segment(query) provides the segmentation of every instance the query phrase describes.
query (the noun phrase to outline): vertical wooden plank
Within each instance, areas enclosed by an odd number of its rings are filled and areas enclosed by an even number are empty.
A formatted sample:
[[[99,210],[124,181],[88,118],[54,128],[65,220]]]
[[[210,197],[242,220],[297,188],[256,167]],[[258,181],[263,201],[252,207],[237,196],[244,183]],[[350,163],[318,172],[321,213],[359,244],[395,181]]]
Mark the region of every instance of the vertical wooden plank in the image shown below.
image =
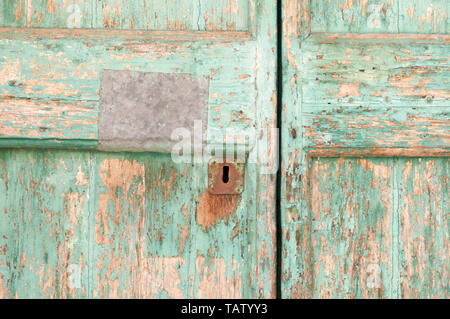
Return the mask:
[[[444,34],[450,32],[449,27],[449,21],[448,16],[450,12],[450,2],[447,0],[423,0],[417,1],[403,0],[399,0],[399,32],[404,33],[440,33]]]
[[[197,1],[175,0],[164,0],[162,5],[160,0],[131,1],[124,3],[118,0],[107,0],[97,4],[96,27],[127,29],[166,30],[187,30],[210,31],[244,31],[248,30],[248,0],[222,0],[213,2],[204,0]],[[103,21],[100,25],[98,20],[103,17]]]
[[[244,205],[251,203],[256,206],[250,210],[244,209],[243,213],[246,217],[245,223],[241,223],[240,227],[247,229],[248,235],[246,239],[248,250],[245,259],[249,265],[243,278],[248,278],[249,284],[243,284],[244,292],[243,297],[258,298],[276,298],[276,254],[277,250],[276,241],[276,174],[278,170],[278,133],[274,130],[277,126],[277,88],[276,84],[277,68],[277,34],[282,31],[277,29],[277,5],[281,5],[279,1],[263,0],[249,0],[250,29],[256,42],[256,58],[253,66],[256,72],[255,86],[256,84],[255,119],[256,129],[254,138],[256,145],[250,152],[246,175],[246,184],[255,191],[252,196],[250,192],[243,200]]]
[[[282,114],[281,144],[282,160],[281,167],[282,173],[281,194],[282,254],[283,258],[281,280],[283,297],[305,298],[311,295],[311,290],[303,287],[311,287],[311,275],[307,273],[308,253],[307,246],[298,245],[299,241],[308,241],[310,230],[308,203],[307,197],[308,165],[307,154],[303,150],[302,115],[302,105],[301,84],[298,76],[299,66],[298,61],[303,41],[311,34],[311,22],[310,18],[311,4],[309,0],[297,1],[296,0],[283,1],[283,35],[282,54],[283,72],[282,93],[283,97]]]
[[[87,275],[88,254],[85,250],[87,243],[89,184],[89,153],[67,152],[25,151],[1,151],[6,168],[3,178],[9,181],[5,196],[6,202],[2,218],[7,218],[6,228],[11,230],[1,237],[7,241],[6,264],[4,258],[3,265],[9,268],[8,290],[3,290],[3,295],[21,298],[79,298],[88,296]]]
[[[94,176],[91,197],[93,211],[89,221],[91,228],[89,241],[90,245],[90,281],[93,298],[139,298],[139,292],[138,277],[142,270],[137,267],[139,250],[146,248],[141,246],[141,241],[147,237],[142,221],[145,217],[144,203],[145,193],[145,167],[139,158],[134,159],[129,156],[112,156],[108,158],[105,154],[96,153],[93,165]]]
[[[9,189],[10,187],[7,163],[10,157],[10,152],[1,149],[0,154],[0,235],[0,299],[12,298],[15,294],[13,284],[13,279],[16,274],[17,266],[18,225],[15,220],[15,215],[14,211],[10,209],[9,204],[13,199],[9,195]]]
[[[392,267],[390,261],[391,234],[396,232],[390,229],[393,215],[392,188],[392,159],[341,159],[326,158],[312,160],[311,179],[311,219],[303,222],[311,223],[309,235],[310,239],[306,241],[297,239],[297,245],[305,247],[305,271],[309,279],[297,284],[302,289],[290,297],[307,296],[309,289],[312,298],[381,298],[390,296]]]
[[[4,0],[0,5],[0,27],[20,27],[25,25],[27,20],[26,21],[27,13],[27,0]]]
[[[448,257],[449,253],[448,238],[448,174],[449,158],[416,158],[356,159],[314,158],[312,162],[310,181],[311,216],[305,219],[299,219],[297,210],[287,209],[286,215],[290,224],[287,240],[294,232],[297,245],[290,248],[296,253],[291,253],[290,259],[284,259],[285,268],[299,273],[298,277],[291,276],[285,286],[291,288],[288,296],[292,298],[304,297],[323,298],[447,298],[449,289],[448,280]],[[296,232],[291,231],[295,224]]]
[[[93,26],[96,28],[121,29],[139,29],[162,30],[166,29],[167,23],[164,19],[167,19],[166,11],[169,4],[165,1],[158,3],[150,0],[138,1],[130,1],[124,2],[117,0],[108,0],[94,3],[95,11]],[[181,30],[185,24],[179,20],[178,28],[174,30]]]
[[[198,30],[219,31],[237,31],[248,30],[249,18],[249,0],[225,0],[223,1],[202,1],[197,8],[199,9],[198,26]]]
[[[191,224],[191,233],[189,241],[190,250],[189,265],[189,275],[193,280],[190,286],[190,294],[195,298],[236,298],[255,297],[255,283],[249,281],[250,274],[255,266],[254,261],[255,257],[251,252],[251,242],[249,238],[251,231],[248,227],[248,212],[255,212],[255,188],[246,183],[246,189],[242,195],[210,195],[207,189],[203,190],[196,200],[195,220]]]
[[[203,185],[204,167],[200,165],[190,165],[186,163],[174,164],[169,155],[154,155],[145,159],[145,210],[147,238],[147,253],[150,259],[148,264],[150,271],[150,276],[142,279],[153,287],[155,297],[162,298],[182,298],[193,297],[193,292],[191,288],[196,270],[195,264],[191,269],[192,243],[197,238],[195,230],[196,222],[196,197]]]
[[[449,212],[449,158],[419,158],[407,159],[400,159],[401,165],[399,188],[401,227],[401,239],[402,251],[401,258],[402,272],[401,294],[403,298],[449,298],[449,292]]]

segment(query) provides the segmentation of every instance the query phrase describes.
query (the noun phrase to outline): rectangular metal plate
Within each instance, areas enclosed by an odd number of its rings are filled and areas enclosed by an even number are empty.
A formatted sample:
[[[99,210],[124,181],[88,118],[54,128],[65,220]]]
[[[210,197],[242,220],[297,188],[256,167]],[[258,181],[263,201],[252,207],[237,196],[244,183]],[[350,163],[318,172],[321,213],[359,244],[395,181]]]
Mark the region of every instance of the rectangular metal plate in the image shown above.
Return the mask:
[[[103,150],[146,151],[169,153],[176,142],[171,139],[172,132],[178,128],[186,128],[194,137],[194,121],[201,121],[202,137],[206,133],[209,92],[209,79],[204,76],[197,76],[189,74],[173,74],[127,71],[103,70],[101,77],[99,126],[99,147]],[[197,137],[200,132],[196,132]]]

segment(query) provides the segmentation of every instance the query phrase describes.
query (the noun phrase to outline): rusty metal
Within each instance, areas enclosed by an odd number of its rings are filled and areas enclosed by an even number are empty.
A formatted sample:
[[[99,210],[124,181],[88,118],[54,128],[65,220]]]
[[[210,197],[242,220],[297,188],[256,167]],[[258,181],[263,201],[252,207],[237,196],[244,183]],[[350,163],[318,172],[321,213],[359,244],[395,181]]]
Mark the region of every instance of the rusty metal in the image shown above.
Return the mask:
[[[242,193],[244,189],[245,171],[245,163],[236,162],[236,161],[227,159],[223,160],[214,159],[209,162],[208,173],[208,187],[209,193],[216,195],[237,195]]]

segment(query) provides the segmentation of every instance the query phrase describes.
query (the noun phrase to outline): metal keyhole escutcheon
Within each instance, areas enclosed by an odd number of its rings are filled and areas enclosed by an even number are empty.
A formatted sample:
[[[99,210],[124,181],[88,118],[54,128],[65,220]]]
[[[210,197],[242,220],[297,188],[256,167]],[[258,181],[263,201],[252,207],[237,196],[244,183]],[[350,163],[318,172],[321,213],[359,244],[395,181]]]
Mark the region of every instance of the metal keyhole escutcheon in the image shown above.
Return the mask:
[[[226,159],[220,160],[214,159],[209,162],[208,171],[208,189],[211,194],[223,195],[227,194],[230,195],[234,195],[241,194],[244,189],[245,163],[237,162],[233,160]]]

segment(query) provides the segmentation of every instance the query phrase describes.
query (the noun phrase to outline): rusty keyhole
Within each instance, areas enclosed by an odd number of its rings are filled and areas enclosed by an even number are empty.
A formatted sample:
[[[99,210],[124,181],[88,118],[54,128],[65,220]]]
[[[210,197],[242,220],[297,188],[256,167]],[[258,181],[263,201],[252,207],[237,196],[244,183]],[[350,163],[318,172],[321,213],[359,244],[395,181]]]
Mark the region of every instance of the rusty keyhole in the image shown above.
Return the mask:
[[[227,184],[229,181],[229,166],[226,165],[224,166],[223,167],[222,180],[224,184]]]
[[[227,194],[231,195],[235,194],[236,195],[242,193],[244,188],[245,163],[236,162],[236,161],[227,159],[221,160],[211,160],[208,167],[208,189],[211,194],[223,195]]]

